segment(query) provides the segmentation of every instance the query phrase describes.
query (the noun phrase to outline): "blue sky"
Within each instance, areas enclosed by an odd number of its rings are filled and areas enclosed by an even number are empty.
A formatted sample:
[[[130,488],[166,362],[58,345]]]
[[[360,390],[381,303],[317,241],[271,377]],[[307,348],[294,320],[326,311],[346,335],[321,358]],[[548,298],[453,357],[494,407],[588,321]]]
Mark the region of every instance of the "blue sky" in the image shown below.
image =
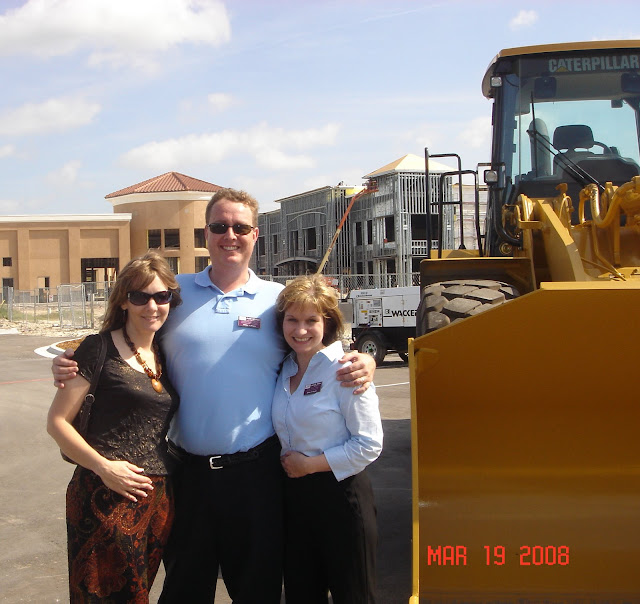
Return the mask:
[[[500,49],[524,45],[594,39],[640,39],[640,10],[636,1],[521,1],[325,0],[0,0],[0,215],[55,213],[112,213],[107,194],[171,170],[223,186],[246,189],[259,200],[262,212],[277,208],[275,200],[328,184],[361,184],[362,176],[408,153],[459,152],[467,169],[489,159],[490,103],[482,96],[480,83],[487,66]]]

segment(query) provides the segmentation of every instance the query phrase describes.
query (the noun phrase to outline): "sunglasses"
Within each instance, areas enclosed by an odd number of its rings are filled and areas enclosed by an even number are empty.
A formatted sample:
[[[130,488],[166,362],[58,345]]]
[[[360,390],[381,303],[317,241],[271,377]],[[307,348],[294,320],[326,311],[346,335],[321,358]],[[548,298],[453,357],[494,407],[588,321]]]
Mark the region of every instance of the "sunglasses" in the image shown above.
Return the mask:
[[[134,291],[128,292],[127,297],[132,304],[136,306],[143,306],[147,304],[152,297],[157,305],[164,305],[170,303],[173,296],[173,292],[164,290],[166,291],[161,291],[151,294],[140,291]]]
[[[225,223],[214,222],[207,225],[211,233],[220,235],[225,234],[230,227],[236,235],[248,235],[255,227],[245,224],[239,224],[229,225]]]

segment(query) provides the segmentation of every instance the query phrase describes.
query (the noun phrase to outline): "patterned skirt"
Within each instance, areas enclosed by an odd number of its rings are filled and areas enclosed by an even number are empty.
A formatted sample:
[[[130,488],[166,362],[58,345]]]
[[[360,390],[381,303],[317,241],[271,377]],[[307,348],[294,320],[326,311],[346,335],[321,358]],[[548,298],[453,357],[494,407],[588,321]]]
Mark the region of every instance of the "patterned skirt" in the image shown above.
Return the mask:
[[[141,498],[135,503],[109,489],[96,474],[78,466],[67,489],[67,523],[70,599],[71,604],[82,603],[127,603],[146,604],[149,600],[149,592],[158,570],[164,548],[170,532],[174,513],[173,493],[169,476],[151,476],[154,488],[147,498]]]

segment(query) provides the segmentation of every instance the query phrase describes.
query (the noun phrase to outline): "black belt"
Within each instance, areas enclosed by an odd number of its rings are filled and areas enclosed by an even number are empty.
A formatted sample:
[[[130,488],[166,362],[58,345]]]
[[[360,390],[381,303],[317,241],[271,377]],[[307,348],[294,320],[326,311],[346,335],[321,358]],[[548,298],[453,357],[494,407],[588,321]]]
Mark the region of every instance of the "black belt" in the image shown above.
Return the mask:
[[[221,469],[239,464],[256,460],[264,453],[271,449],[279,448],[280,444],[277,436],[273,435],[260,444],[245,452],[239,452],[232,454],[208,455],[197,455],[188,452],[169,440],[168,443],[169,452],[175,457],[183,462],[201,465],[209,469],[214,470]]]

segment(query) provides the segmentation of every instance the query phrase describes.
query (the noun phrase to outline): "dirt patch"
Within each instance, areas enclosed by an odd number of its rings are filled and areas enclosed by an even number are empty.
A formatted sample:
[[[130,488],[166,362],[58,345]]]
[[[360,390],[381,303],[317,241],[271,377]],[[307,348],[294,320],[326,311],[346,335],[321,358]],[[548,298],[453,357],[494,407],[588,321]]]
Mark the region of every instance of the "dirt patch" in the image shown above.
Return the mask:
[[[78,339],[82,340],[86,335],[97,332],[97,329],[89,329],[67,328],[42,322],[34,323],[9,321],[8,319],[0,318],[0,330],[6,330],[15,329],[21,334],[51,337],[53,342],[65,339],[70,341]]]
[[[84,337],[78,338],[61,342],[56,343],[56,347],[64,350],[71,349],[75,351],[84,339]]]

